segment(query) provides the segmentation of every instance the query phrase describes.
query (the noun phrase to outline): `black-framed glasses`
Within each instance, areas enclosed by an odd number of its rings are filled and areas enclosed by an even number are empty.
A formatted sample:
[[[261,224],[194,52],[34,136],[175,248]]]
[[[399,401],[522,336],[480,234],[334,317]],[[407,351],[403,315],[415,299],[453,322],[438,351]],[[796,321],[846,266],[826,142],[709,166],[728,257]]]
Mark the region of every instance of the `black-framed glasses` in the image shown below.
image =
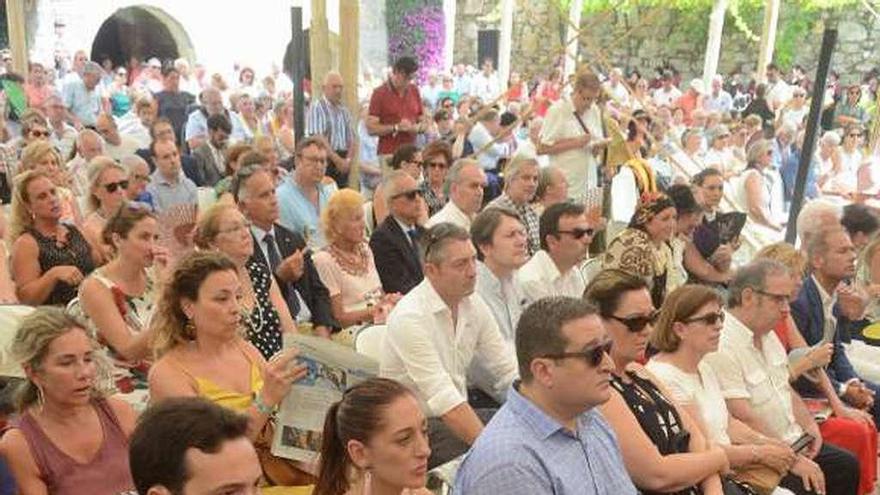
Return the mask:
[[[116,182],[110,183],[102,185],[108,193],[115,193],[119,189],[126,190],[129,186],[129,181],[127,179]]]
[[[684,323],[702,323],[710,326],[714,325],[719,322],[723,323],[725,320],[725,313],[721,311],[717,312],[711,313],[701,316],[693,317],[683,320]]]
[[[575,239],[580,239],[586,236],[592,237],[595,233],[595,229],[591,228],[582,228],[578,227],[570,230],[562,230],[558,231],[558,234],[567,234],[571,235]]]
[[[639,315],[625,318],[613,315],[609,315],[609,318],[616,320],[625,326],[629,332],[636,333],[642,332],[648,324],[654,325],[659,315],[660,311],[655,309],[648,315]]]
[[[613,341],[609,339],[599,344],[578,352],[565,352],[561,353],[544,355],[539,357],[547,359],[560,359],[579,358],[584,360],[588,366],[595,368],[600,365],[605,355],[610,353]]]
[[[770,292],[760,289],[756,288],[752,288],[753,291],[761,295],[771,298],[776,303],[781,305],[789,302],[790,294],[779,294]]]
[[[422,192],[418,189],[414,189],[396,194],[391,197],[392,200],[397,198],[404,197],[411,201],[416,199],[416,197],[421,196]]]

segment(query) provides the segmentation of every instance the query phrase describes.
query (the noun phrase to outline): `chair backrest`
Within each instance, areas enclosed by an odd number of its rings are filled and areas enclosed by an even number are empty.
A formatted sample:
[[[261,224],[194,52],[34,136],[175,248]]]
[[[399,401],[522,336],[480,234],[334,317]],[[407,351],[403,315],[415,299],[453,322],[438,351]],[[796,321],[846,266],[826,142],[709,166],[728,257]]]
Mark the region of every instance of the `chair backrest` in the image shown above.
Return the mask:
[[[365,233],[367,238],[370,237],[375,228],[374,218],[373,211],[373,201],[368,201],[363,204],[364,217],[365,221]]]
[[[387,326],[385,325],[370,325],[362,328],[355,334],[354,341],[354,347],[357,352],[366,356],[378,362],[380,359],[381,352]]]
[[[22,319],[34,311],[34,307],[22,305],[0,305],[0,377],[7,377],[24,378],[24,373],[20,365],[12,360],[12,358],[9,354],[9,347],[20,325]]]
[[[592,280],[602,269],[602,255],[597,255],[582,263],[580,267],[581,274],[587,286]]]

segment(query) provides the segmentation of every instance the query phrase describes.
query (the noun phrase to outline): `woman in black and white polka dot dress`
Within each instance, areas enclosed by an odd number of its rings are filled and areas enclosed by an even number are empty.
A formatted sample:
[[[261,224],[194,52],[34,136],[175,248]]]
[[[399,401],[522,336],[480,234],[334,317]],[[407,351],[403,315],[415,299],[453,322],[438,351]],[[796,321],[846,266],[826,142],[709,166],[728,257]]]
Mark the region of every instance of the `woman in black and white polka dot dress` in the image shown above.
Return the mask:
[[[276,282],[267,269],[262,264],[249,261],[254,249],[249,224],[235,206],[227,204],[217,204],[203,213],[199,222],[195,240],[199,248],[217,250],[229,256],[238,268],[238,273],[242,291],[242,321],[248,340],[268,359],[282,349],[282,332],[296,332],[295,324]]]

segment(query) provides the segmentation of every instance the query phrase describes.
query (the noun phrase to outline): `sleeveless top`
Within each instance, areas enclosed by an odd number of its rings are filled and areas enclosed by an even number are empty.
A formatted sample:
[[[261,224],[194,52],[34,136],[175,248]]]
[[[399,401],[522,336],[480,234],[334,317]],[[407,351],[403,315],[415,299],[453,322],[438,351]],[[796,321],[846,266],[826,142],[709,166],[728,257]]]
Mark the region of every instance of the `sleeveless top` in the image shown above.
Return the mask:
[[[193,374],[188,370],[178,361],[174,365],[179,369],[195,383],[197,395],[204,398],[219,405],[238,412],[243,413],[250,407],[256,394],[260,391],[263,385],[263,380],[259,365],[253,361],[249,355],[242,348],[242,352],[251,364],[250,369],[250,385],[251,391],[247,393],[224,389],[208,378],[199,377]]]
[[[87,493],[97,495],[115,495],[135,490],[131,477],[128,456],[128,440],[109,404],[103,399],[95,399],[92,404],[98,416],[103,432],[103,442],[94,456],[88,463],[80,463],[58,448],[46,434],[29,412],[25,412],[21,417],[17,426],[27,441],[33,458],[39,470],[41,479],[46,485],[49,493],[56,495],[75,495]]]
[[[252,259],[246,266],[253,288],[256,304],[247,317],[245,325],[247,338],[260,352],[268,360],[283,348],[281,323],[278,313],[272,303],[270,296],[272,277],[265,265]]]
[[[663,456],[680,453],[687,453],[689,449],[689,434],[684,428],[680,417],[677,411],[663,395],[653,382],[643,378],[630,371],[626,371],[626,375],[630,378],[631,382],[626,384],[620,377],[612,374],[610,385],[619,392],[638,422],[642,429]],[[674,493],[676,495],[696,495],[702,493],[698,486],[693,486]],[[658,493],[638,487],[642,494],[647,495]]]
[[[44,235],[31,227],[24,230],[35,238],[38,246],[38,258],[41,274],[45,274],[50,269],[57,266],[75,266],[86,276],[95,268],[91,255],[91,250],[89,245],[77,228],[71,225],[65,225],[67,232],[67,243],[61,246],[56,243],[55,239]],[[55,284],[44,305],[64,305],[70,302],[77,294],[77,287],[60,281]]]

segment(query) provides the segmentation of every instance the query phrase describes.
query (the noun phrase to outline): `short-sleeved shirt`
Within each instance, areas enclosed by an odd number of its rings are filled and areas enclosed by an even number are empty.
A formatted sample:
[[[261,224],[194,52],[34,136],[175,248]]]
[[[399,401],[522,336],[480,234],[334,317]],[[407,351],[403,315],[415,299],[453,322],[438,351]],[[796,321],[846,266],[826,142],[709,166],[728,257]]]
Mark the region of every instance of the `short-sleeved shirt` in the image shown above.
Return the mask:
[[[316,186],[318,190],[318,208],[313,204],[303,192],[292,176],[283,181],[276,190],[280,211],[280,223],[285,227],[302,235],[311,248],[322,248],[326,243],[320,224],[320,212],[326,205],[332,192],[327,185],[320,183]]]
[[[367,258],[367,268],[364,274],[356,274],[350,273],[343,269],[327,249],[316,252],[313,257],[313,261],[322,283],[326,286],[330,297],[341,296],[344,311],[354,311],[366,309],[369,299],[382,293],[382,285],[374,263],[373,256],[367,243],[363,243],[362,247]]]
[[[97,88],[95,88],[89,91],[81,79],[77,78],[64,86],[62,96],[64,104],[73,115],[85,125],[95,126],[96,119],[101,110],[101,95]]]
[[[577,419],[577,431],[570,431],[524,396],[514,386],[508,392],[506,401],[480,435],[460,467],[456,477],[455,492],[471,495],[521,494],[588,495],[626,495],[638,493],[627,472],[616,436],[610,426],[598,410],[594,409],[583,412]]]
[[[704,359],[712,368],[719,381],[724,399],[744,399],[748,401],[753,412],[762,419],[776,437],[790,443],[796,441],[804,432],[794,417],[792,398],[793,392],[789,384],[788,358],[785,350],[775,333],[770,329],[761,339],[761,350],[754,346],[753,339],[753,332],[728,311],[725,319],[718,351],[706,355]]]
[[[311,104],[306,117],[306,125],[305,132],[306,136],[321,135],[326,137],[332,149],[336,151],[348,151],[350,146],[354,141],[354,132],[351,117],[347,108],[343,104],[335,105],[324,96]]]
[[[415,123],[419,120],[423,112],[421,97],[418,89],[415,85],[411,84],[400,94],[392,86],[390,80],[386,82],[374,90],[370,100],[369,115],[378,118],[381,125],[394,125],[405,119]],[[414,143],[416,139],[416,133],[398,132],[393,134],[387,134],[379,137],[378,151],[379,155],[393,154],[400,145]]]
[[[197,186],[180,171],[177,181],[170,181],[162,175],[158,169],[151,174],[151,179],[146,189],[151,195],[153,199],[156,211],[160,213],[175,205],[182,204],[189,204],[196,205],[198,202],[198,193]]]

